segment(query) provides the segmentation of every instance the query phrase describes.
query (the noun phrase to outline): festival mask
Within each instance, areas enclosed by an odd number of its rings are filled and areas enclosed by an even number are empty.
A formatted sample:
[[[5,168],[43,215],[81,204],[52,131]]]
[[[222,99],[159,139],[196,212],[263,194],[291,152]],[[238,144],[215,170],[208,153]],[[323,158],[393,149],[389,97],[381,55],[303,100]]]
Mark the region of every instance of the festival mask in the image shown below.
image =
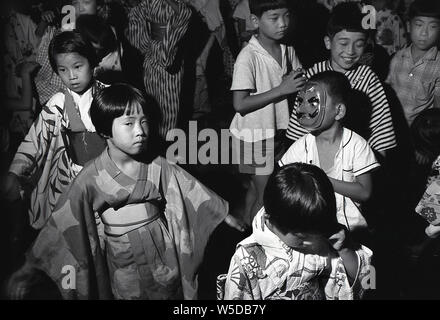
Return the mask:
[[[299,105],[296,112],[299,123],[305,128],[310,131],[318,129],[322,124],[325,116],[326,98],[326,91],[320,83],[308,82],[305,86],[303,90],[299,93],[298,98]]]

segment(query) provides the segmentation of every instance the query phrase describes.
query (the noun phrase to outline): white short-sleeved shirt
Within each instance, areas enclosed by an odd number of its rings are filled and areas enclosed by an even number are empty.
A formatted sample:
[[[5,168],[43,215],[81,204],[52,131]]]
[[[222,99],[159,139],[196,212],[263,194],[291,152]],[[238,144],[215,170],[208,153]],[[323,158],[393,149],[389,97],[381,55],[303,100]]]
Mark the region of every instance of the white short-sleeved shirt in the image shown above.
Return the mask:
[[[298,59],[293,48],[281,44],[282,56],[282,66],[263,48],[254,35],[250,40],[247,46],[242,49],[235,63],[231,90],[250,90],[252,95],[260,94],[271,90],[281,84],[283,75],[287,74],[288,66],[290,64],[293,70],[300,68],[301,64]],[[285,99],[276,103],[271,103],[260,109],[242,116],[238,113],[236,113],[230,126],[231,133],[239,139],[249,142],[253,142],[274,137],[276,129],[287,129],[289,118],[288,101]]]
[[[326,173],[329,177],[347,182],[355,182],[357,177],[370,171],[379,166],[374,154],[366,140],[356,133],[348,129],[344,128],[340,147],[335,156],[333,167]],[[297,162],[312,164],[320,167],[319,157],[316,142],[316,137],[309,133],[298,140],[292,145],[279,161],[279,165],[282,166],[292,163]],[[351,199],[335,192],[337,208],[337,216],[338,222],[347,226],[351,230],[361,227],[367,227],[367,223],[360,210],[360,204],[355,202]]]

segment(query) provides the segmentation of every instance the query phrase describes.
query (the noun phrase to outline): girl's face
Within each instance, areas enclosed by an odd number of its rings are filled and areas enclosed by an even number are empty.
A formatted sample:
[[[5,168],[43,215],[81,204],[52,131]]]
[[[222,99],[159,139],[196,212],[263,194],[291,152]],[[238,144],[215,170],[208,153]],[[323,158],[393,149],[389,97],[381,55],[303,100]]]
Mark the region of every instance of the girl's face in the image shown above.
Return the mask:
[[[80,15],[86,14],[93,15],[97,13],[97,1],[95,0],[72,0],[72,4],[75,8],[75,14],[77,18]]]
[[[55,57],[57,68],[57,72],[61,79],[64,84],[70,89],[78,94],[82,94],[89,89],[92,81],[93,74],[93,70],[90,65],[88,59],[78,54],[78,53],[73,52],[71,53],[65,53],[57,54]]]
[[[125,113],[121,116],[113,120],[112,129],[112,136],[109,140],[109,147],[119,151],[127,155],[134,156],[138,155],[146,149],[149,132],[148,120],[139,104],[135,104],[127,107]]]

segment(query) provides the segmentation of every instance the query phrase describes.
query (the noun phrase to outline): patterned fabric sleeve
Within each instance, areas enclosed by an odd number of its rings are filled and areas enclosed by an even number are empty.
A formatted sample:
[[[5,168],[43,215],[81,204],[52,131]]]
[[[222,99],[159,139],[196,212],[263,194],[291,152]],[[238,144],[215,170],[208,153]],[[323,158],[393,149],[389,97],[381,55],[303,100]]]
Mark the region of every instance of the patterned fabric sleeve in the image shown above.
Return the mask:
[[[247,270],[245,267],[246,262],[253,260],[250,254],[246,251],[244,247],[239,246],[236,251],[231,260],[230,265],[225,284],[224,300],[259,300],[262,298],[259,290],[257,278],[253,273],[253,270]]]
[[[56,127],[60,125],[62,111],[57,109],[57,107],[48,108],[48,106],[44,106],[41,112],[30,129],[24,140],[20,145],[12,162],[9,171],[14,173],[19,176],[29,176],[35,174],[43,165],[50,147],[50,143],[56,132]]]
[[[345,268],[343,263],[342,258],[331,259],[331,270],[329,276],[325,279],[324,284],[325,295],[327,300],[348,300],[361,299],[369,284],[368,278],[372,279],[375,275],[371,268],[372,251],[366,247],[362,246],[355,252],[358,258],[358,270],[356,278],[351,286],[350,286]]]
[[[417,206],[415,211],[432,225],[440,225],[440,155],[434,163],[432,167],[432,171],[428,179],[428,183],[427,188]]]
[[[165,214],[170,233],[172,234],[176,251],[179,256],[179,268],[181,273],[183,293],[185,299],[195,299],[197,296],[197,271],[200,265],[203,260],[204,252],[210,236],[214,230],[225,218],[228,213],[228,203],[193,177],[187,172],[176,165],[169,164],[167,160],[162,159],[161,166],[161,184],[164,191],[166,201]]]

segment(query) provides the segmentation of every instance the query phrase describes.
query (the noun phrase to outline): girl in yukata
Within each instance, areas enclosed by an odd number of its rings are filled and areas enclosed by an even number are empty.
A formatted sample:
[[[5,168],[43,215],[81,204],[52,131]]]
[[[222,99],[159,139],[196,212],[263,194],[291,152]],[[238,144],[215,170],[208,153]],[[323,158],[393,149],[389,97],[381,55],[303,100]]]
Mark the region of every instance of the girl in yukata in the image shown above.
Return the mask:
[[[231,226],[240,229],[236,219],[228,214],[228,203],[214,193],[181,168],[156,155],[152,147],[153,138],[146,100],[140,91],[126,84],[116,84],[102,90],[92,102],[91,117],[96,129],[106,140],[108,146],[101,155],[87,165],[63,194],[51,217],[28,252],[26,264],[11,277],[9,291],[12,297],[18,298],[24,295],[36,268],[45,272],[58,286],[64,299],[197,299],[197,270],[202,261],[205,247],[211,234],[218,224],[224,221]],[[66,286],[63,271],[66,265],[71,266],[75,275],[75,286]]]
[[[324,171],[313,165],[301,163],[294,163],[285,166],[272,174],[267,183],[264,196],[264,206],[255,217],[253,221],[253,234],[239,243],[230,264],[229,271],[226,277],[223,300],[279,300],[358,299],[363,293],[362,284],[369,273],[372,253],[367,247],[354,245],[348,241],[344,227],[336,222],[336,205],[333,188]]]
[[[9,172],[2,186],[6,200],[13,202],[23,197],[28,198],[30,193],[29,221],[33,228],[41,229],[50,215],[60,195],[82,168],[87,161],[92,159],[99,155],[105,147],[105,141],[96,133],[89,114],[90,106],[94,96],[104,85],[93,78],[93,70],[97,65],[96,53],[92,45],[78,32],[68,31],[56,35],[49,48],[49,59],[53,69],[59,76],[67,88],[55,94],[44,107],[20,145],[9,168]]]

